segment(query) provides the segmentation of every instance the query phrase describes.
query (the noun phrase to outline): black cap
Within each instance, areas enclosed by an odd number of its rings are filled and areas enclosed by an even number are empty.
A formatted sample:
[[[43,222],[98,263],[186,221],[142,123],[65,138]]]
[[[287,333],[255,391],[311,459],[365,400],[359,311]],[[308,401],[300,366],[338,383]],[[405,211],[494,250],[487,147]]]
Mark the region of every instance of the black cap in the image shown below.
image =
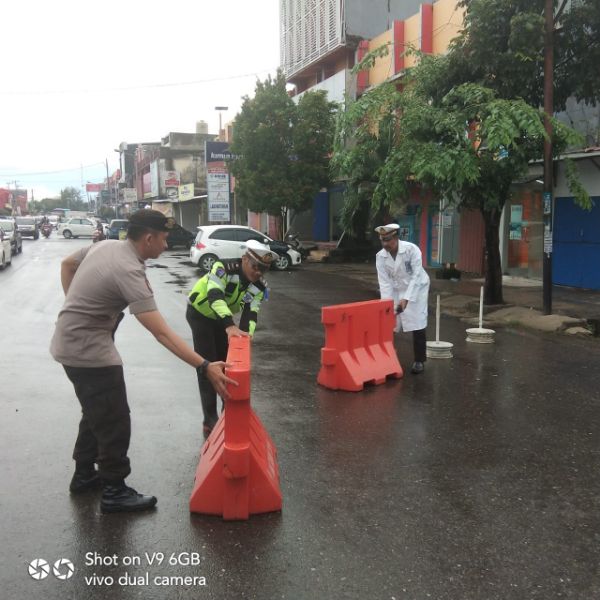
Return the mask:
[[[129,218],[129,224],[150,229],[157,231],[171,231],[174,227],[175,221],[172,217],[167,217],[159,211],[151,209],[141,209],[133,213]]]

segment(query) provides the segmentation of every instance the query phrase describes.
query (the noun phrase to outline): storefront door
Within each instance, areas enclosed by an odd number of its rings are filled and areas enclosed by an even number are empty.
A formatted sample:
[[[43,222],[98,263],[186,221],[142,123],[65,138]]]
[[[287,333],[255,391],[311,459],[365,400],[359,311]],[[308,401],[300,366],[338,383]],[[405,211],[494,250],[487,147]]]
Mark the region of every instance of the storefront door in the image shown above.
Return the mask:
[[[514,197],[506,206],[506,213],[509,226],[507,252],[507,271],[509,275],[526,277],[536,279],[542,278],[543,260],[543,229],[542,196],[540,192],[534,191],[525,191]]]

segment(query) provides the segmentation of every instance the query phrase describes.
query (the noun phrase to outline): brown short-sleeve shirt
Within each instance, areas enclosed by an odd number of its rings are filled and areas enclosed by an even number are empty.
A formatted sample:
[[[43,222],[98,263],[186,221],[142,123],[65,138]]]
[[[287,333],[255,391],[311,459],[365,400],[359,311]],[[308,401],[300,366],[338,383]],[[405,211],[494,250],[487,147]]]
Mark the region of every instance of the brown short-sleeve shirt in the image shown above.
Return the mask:
[[[107,240],[84,248],[75,254],[76,260],[80,263],[68,291],[63,307],[58,316],[55,332],[51,344],[50,351],[55,360],[65,365],[75,367],[102,367],[122,364],[121,358],[113,342],[112,333],[120,313],[129,305],[131,315],[156,310],[153,293],[145,274],[145,264],[130,241]]]

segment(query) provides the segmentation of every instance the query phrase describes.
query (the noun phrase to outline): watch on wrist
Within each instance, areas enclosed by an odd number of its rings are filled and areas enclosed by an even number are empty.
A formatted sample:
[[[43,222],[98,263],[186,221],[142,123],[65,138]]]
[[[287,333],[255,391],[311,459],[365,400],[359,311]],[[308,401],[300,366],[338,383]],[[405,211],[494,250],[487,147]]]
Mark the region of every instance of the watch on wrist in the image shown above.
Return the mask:
[[[206,372],[207,367],[210,365],[210,360],[209,362],[206,358],[198,368],[200,372],[200,373],[204,375]]]

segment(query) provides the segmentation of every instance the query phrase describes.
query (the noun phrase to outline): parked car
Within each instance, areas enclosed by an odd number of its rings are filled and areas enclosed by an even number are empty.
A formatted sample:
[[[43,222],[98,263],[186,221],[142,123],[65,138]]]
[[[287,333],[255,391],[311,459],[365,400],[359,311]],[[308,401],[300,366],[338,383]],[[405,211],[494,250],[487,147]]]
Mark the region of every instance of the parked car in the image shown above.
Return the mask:
[[[0,219],[0,226],[4,233],[4,237],[8,239],[11,247],[12,256],[22,252],[22,237],[14,220],[12,219]]]
[[[298,265],[302,262],[300,253],[290,247],[287,243],[273,240],[268,236],[249,227],[234,225],[199,226],[194,245],[190,248],[190,260],[204,270],[210,270],[216,259],[239,258],[246,252],[246,242],[251,239],[256,240],[269,246],[271,250],[277,253],[279,257],[275,264],[275,269],[284,270],[293,265]]]
[[[192,245],[195,241],[196,235],[177,224],[176,224],[172,230],[168,233],[167,242],[168,248],[171,249],[177,246],[183,246],[187,249],[190,249]]]
[[[128,220],[118,219],[111,220],[109,225],[107,239],[123,239],[125,238],[129,222]]]
[[[0,270],[4,270],[7,265],[11,264],[12,258],[12,252],[10,242],[7,236],[5,236],[4,230],[0,227]]]
[[[96,223],[90,219],[84,218],[70,218],[66,222],[58,224],[57,233],[61,234],[66,238],[76,238],[81,236],[92,237],[94,232],[96,231]]]
[[[39,237],[39,225],[37,219],[34,217],[16,217],[16,224],[21,236],[27,237],[31,237],[36,241]]]

